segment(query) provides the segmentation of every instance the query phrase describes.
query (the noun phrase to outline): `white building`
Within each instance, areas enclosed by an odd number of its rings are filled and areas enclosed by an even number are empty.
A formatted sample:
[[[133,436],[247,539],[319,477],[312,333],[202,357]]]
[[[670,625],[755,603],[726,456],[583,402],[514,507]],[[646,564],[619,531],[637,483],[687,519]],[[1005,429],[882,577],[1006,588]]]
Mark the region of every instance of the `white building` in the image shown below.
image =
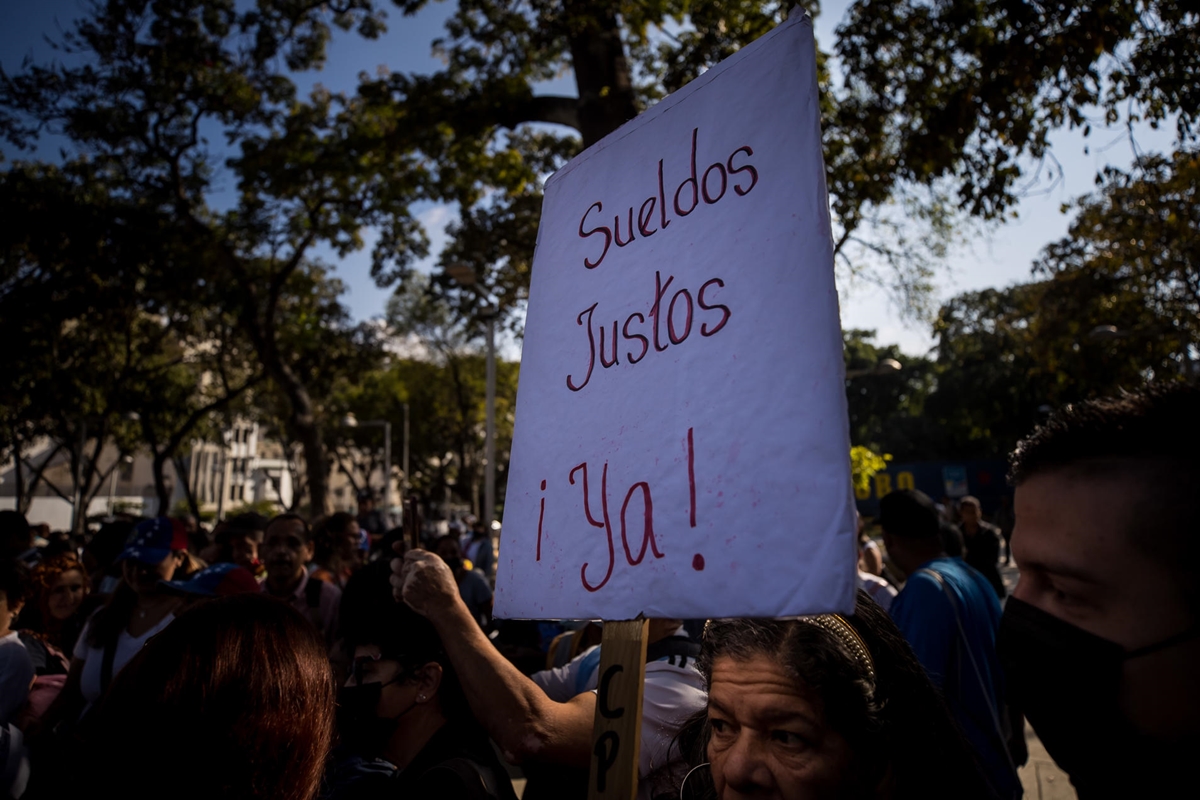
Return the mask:
[[[267,501],[280,510],[290,507],[293,499],[293,475],[281,444],[261,438],[258,424],[238,421],[224,436],[223,444],[196,440],[182,460],[187,478],[201,513],[220,517],[242,505]],[[185,488],[173,464],[166,465],[166,480],[172,488],[169,508],[159,510],[150,453],[138,452],[122,461],[114,445],[105,445],[97,460],[102,474],[109,471],[109,476],[91,489],[95,494],[87,506],[87,517],[92,519],[122,512],[145,516],[169,512],[186,497]],[[47,523],[52,530],[70,530],[75,489],[68,450],[56,449],[52,441],[43,439],[23,451],[22,473],[27,487],[34,468],[47,462],[26,514],[31,524]],[[0,467],[0,510],[17,508],[17,464],[11,458]],[[86,453],[95,445],[89,442]]]

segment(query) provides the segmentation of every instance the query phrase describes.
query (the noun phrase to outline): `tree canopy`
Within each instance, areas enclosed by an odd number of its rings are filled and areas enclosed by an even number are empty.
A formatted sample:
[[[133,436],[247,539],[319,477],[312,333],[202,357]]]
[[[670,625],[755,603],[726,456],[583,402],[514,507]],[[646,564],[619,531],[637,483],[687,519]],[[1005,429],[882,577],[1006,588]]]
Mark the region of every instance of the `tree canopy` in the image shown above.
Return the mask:
[[[322,4],[293,0],[105,0],[95,3],[61,43],[70,63],[32,64],[0,77],[0,137],[19,148],[66,142],[57,164],[12,161],[0,176],[7,228],[0,236],[0,325],[29,346],[4,356],[15,386],[0,405],[6,446],[46,433],[65,443],[112,434],[130,448],[141,440],[164,462],[206,417],[252,396],[255,411],[302,452],[312,512],[325,511],[337,414],[393,389],[415,405],[428,389],[440,432],[421,431],[431,454],[458,453],[458,481],[474,482],[476,340],[486,303],[514,321],[527,293],[544,177],[586,147],[782,21],[790,4],[769,2],[596,2],[592,0],[459,0],[433,49],[443,62],[433,73],[363,76],[353,92],[297,91],[297,75],[323,66],[332,36],[376,37],[384,31],[386,6],[379,0]],[[839,264],[888,286],[905,305],[919,309],[949,241],[973,224],[994,224],[1014,209],[1023,167],[1048,155],[1048,134],[1064,125],[1088,130],[1094,107],[1110,122],[1174,126],[1178,155],[1144,158],[1134,173],[1105,172],[1097,195],[1080,202],[1070,238],[1046,250],[1034,285],[955,297],[938,314],[936,361],[904,358],[851,331],[851,361],[896,357],[903,372],[852,381],[851,410],[856,443],[894,454],[993,448],[1014,434],[982,419],[1012,418],[1024,426],[1044,403],[1108,387],[1185,368],[1197,340],[1196,223],[1197,14],[1179,0],[1031,3],[1015,0],[856,0],[818,56],[825,158]],[[403,284],[391,321],[450,336],[432,350],[438,379],[413,360],[394,360],[392,377],[356,395],[355,381],[378,370],[384,356],[378,327],[352,324],[320,247],[343,258],[371,242],[373,278],[383,287]],[[428,239],[414,212],[421,202],[453,203],[460,211],[438,263],[473,269],[475,285],[459,286],[444,270],[414,294],[413,261],[428,255]],[[51,306],[62,315],[47,321],[19,311]],[[396,0],[400,14],[415,14],[427,0]],[[982,403],[969,421],[957,413],[968,396]],[[575,91],[550,95],[545,86],[564,77]],[[152,400],[168,397],[178,414],[166,415]],[[80,468],[96,463],[68,444]],[[1107,339],[1090,335],[1096,326],[1114,326]],[[1016,397],[1012,375],[1028,376]]]
[[[63,48],[79,57],[78,65],[33,65],[0,81],[0,134],[18,146],[32,146],[45,131],[67,138],[84,167],[64,174],[80,192],[101,192],[137,208],[146,245],[188,255],[181,259],[153,258],[146,262],[157,280],[175,287],[174,300],[184,300],[198,289],[220,287],[218,307],[228,311],[286,404],[288,428],[303,446],[311,505],[316,514],[326,509],[328,467],[316,404],[281,332],[295,285],[321,243],[341,255],[362,247],[366,227],[378,233],[373,255],[378,264],[404,264],[425,253],[425,239],[409,208],[422,195],[425,172],[406,141],[401,114],[320,90],[301,100],[290,73],[320,67],[334,28],[374,37],[382,28],[380,15],[369,3],[350,0],[339,6],[272,0],[246,5],[227,0],[109,0],[98,4],[64,37]],[[231,197],[218,192],[230,179],[236,188]],[[19,273],[19,261],[5,267]]]

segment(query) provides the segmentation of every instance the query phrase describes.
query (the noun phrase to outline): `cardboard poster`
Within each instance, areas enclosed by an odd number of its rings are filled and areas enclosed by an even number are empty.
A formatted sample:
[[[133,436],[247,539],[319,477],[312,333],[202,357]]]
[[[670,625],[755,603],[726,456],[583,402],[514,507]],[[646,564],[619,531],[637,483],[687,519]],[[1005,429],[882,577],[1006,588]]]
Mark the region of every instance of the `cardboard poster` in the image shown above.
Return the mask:
[[[810,18],[798,14],[576,157],[548,181],[533,268],[495,599],[495,614],[509,618],[587,618],[776,616],[854,610],[855,532],[841,338],[820,130],[814,43]]]

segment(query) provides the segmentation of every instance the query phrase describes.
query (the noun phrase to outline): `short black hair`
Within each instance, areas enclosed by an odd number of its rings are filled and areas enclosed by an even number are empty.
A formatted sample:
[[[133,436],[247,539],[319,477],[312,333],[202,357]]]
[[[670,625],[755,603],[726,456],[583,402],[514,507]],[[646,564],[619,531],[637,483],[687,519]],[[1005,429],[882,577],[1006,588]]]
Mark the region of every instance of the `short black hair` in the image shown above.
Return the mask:
[[[13,606],[22,603],[27,597],[29,582],[24,570],[14,561],[2,561],[0,565],[0,592],[4,593],[10,611]]]
[[[1200,474],[1200,386],[1179,381],[1148,386],[1140,391],[1066,405],[1019,443],[1010,458],[1009,482],[1018,487],[1035,476],[1066,471],[1090,478],[1118,478],[1136,505],[1137,526],[1128,532],[1135,545],[1177,574],[1193,610],[1200,613],[1200,587],[1194,586],[1190,569],[1200,555],[1200,538],[1195,511],[1194,493]]]
[[[241,531],[264,532],[268,524],[268,518],[261,514],[252,511],[239,514],[230,518],[227,522],[229,528]]]
[[[271,518],[264,529],[269,529],[270,526],[278,522],[297,521],[302,524],[303,532],[303,538],[306,544],[313,542],[313,530],[307,519],[298,514],[292,513],[284,513]]]
[[[349,513],[344,512],[336,512],[328,517],[324,522],[322,526],[323,531],[329,534],[335,535],[339,535],[344,533],[351,523],[356,521],[355,517]]]
[[[26,517],[17,510],[2,510],[0,514],[0,559],[19,555],[32,546],[32,532]]]
[[[1137,461],[1170,466],[1195,476],[1200,469],[1195,455],[1200,446],[1200,386],[1179,382],[1150,385],[1141,391],[1065,405],[1017,445],[1010,458],[1009,482],[1017,486],[1037,474],[1067,467],[1110,464],[1115,461]]]
[[[912,489],[901,489],[890,492],[881,499],[879,521],[885,532],[893,536],[909,539],[934,539],[940,536],[939,516],[936,507],[931,499],[921,491]]]
[[[439,635],[431,622],[404,603],[395,600],[390,582],[391,571],[389,559],[380,559],[364,566],[351,576],[342,594],[339,616],[339,628],[347,651],[352,653],[357,646],[375,645],[379,647],[381,657],[400,662],[403,676],[410,677],[426,663],[436,662],[443,667],[442,687],[438,691],[443,712],[450,718],[461,718],[469,713],[461,687]]]

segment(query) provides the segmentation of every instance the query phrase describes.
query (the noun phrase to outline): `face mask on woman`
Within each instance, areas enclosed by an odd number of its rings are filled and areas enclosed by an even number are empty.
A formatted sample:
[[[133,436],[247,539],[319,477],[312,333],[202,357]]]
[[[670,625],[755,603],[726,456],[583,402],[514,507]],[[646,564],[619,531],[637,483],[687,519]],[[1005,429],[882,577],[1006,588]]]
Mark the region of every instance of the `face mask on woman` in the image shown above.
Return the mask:
[[[379,717],[377,713],[383,690],[386,686],[399,682],[399,677],[388,681],[344,686],[339,689],[337,704],[337,726],[342,744],[353,752],[367,758],[375,758],[381,753],[403,717],[417,705],[416,700],[394,717]]]
[[[1107,781],[1121,764],[1146,763],[1143,759],[1161,748],[1134,729],[1119,706],[1124,663],[1176,645],[1200,635],[1200,629],[1188,630],[1136,650],[1126,651],[1121,645],[1081,629],[1017,598],[1008,598],[996,642],[1012,700],[1026,716],[1054,760],[1081,789],[1094,782]]]

